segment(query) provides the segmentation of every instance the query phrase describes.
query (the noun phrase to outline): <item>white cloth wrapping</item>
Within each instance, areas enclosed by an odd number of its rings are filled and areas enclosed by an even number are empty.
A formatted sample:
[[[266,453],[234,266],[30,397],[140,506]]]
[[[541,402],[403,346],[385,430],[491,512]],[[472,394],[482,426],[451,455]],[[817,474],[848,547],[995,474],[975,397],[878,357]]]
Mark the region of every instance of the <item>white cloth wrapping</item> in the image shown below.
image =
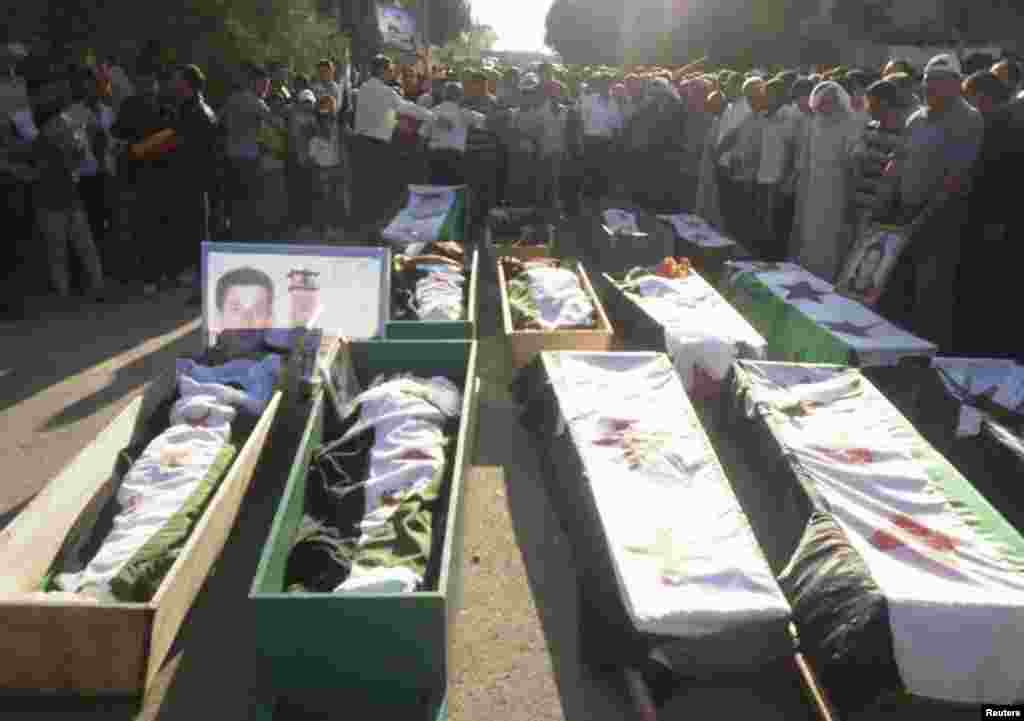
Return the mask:
[[[63,591],[79,592],[103,601],[118,602],[109,585],[127,563],[190,499],[229,440],[231,422],[235,416],[235,410],[209,395],[194,395],[179,400],[172,409],[170,427],[151,442],[124,477],[115,497],[120,509],[114,520],[112,529],[91,561],[79,572],[63,573],[56,576],[55,583]]]
[[[596,314],[595,307],[582,288],[577,274],[571,270],[560,268],[539,267],[525,270],[522,277],[526,280],[530,297],[534,302],[538,311],[538,321],[544,329],[551,330],[564,327],[592,326],[595,320]]]
[[[443,265],[420,267],[428,272],[426,276],[416,281],[415,296],[418,318],[423,321],[458,321],[465,317],[464,300],[464,290],[465,278],[461,269]]]
[[[772,414],[773,433],[808,473],[886,597],[897,665],[907,690],[915,695],[963,703],[1012,703],[1024,698],[1024,577],[992,542],[968,525],[929,476],[957,472],[926,443],[900,413],[870,383],[857,382],[860,393],[851,392],[858,373],[833,369],[801,382],[795,379],[808,369],[794,365],[788,379],[775,368],[761,365],[750,396],[751,403],[777,404],[781,396],[820,403],[808,417]]]
[[[368,543],[374,532],[387,524],[399,505],[386,502],[388,498],[425,490],[443,470],[446,461],[443,425],[446,419],[459,415],[462,402],[461,391],[443,376],[429,379],[398,378],[370,388],[358,396],[359,420],[351,434],[370,426],[374,427],[374,444],[370,452],[370,464],[365,486],[365,510],[360,526],[362,533],[359,543]],[[404,568],[382,568],[366,569],[354,567],[351,575],[334,591],[338,593],[402,593],[414,590],[422,580],[411,570]]]
[[[736,244],[734,240],[720,233],[700,216],[689,214],[662,214],[657,217],[671,225],[677,237],[703,248],[716,248],[732,246]]]
[[[721,382],[728,373],[732,363],[739,355],[739,344],[745,344],[756,358],[764,358],[766,351],[766,341],[705,279],[695,272],[683,279],[670,279],[652,275],[642,277],[637,281],[638,302],[649,315],[664,328],[666,349],[691,397],[698,391],[698,367],[715,382]]]
[[[636,214],[632,212],[620,209],[611,208],[606,210],[602,213],[604,224],[613,234],[635,234],[640,232],[637,222]]]
[[[706,636],[738,625],[748,629],[755,624],[785,628],[791,613],[670,361],[661,353],[546,353],[557,361],[548,365],[564,418],[581,456],[612,557],[616,584],[637,631],[676,637]]]
[[[445,378],[436,377],[428,380],[412,379],[398,379],[370,388],[359,396],[360,414],[358,426],[373,425],[376,438],[370,456],[370,465],[365,486],[365,513],[362,525],[364,530],[386,522],[393,513],[395,507],[381,504],[385,497],[411,490],[416,491],[425,488],[445,464],[443,425],[446,419],[458,415],[461,404],[461,394],[458,388]]]

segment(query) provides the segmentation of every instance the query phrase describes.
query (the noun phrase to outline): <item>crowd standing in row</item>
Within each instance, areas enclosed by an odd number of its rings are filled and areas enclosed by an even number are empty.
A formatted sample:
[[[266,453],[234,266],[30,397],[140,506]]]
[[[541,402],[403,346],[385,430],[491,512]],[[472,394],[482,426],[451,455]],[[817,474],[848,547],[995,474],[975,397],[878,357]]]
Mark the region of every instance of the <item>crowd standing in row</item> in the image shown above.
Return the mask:
[[[130,80],[114,61],[74,69],[31,58],[5,62],[0,87],[0,176],[16,236],[44,239],[53,287],[61,296],[71,293],[68,248],[73,249],[90,294],[102,299],[109,279],[139,284],[147,296],[176,283],[195,287],[199,244],[204,239],[247,241],[334,239],[392,217],[409,183],[471,185],[476,223],[496,204],[533,205],[550,213],[552,224],[591,211],[609,197],[655,212],[695,212],[764,259],[793,259],[823,280],[834,281],[852,242],[869,222],[906,226],[912,238],[879,305],[880,312],[949,351],[1019,356],[1019,348],[985,320],[1014,301],[1011,244],[1018,222],[1010,197],[1024,121],[1019,67],[1008,59],[963,78],[957,57],[942,54],[920,69],[895,59],[879,70],[709,72],[699,65],[676,69],[642,68],[635,72],[597,71],[571,92],[551,64],[502,71],[481,67],[454,78],[442,68],[402,67],[379,55],[360,85],[325,59],[308,79],[279,64],[246,68],[246,80],[214,111],[205,98],[205,76],[194,64],[171,70],[140,59]]]

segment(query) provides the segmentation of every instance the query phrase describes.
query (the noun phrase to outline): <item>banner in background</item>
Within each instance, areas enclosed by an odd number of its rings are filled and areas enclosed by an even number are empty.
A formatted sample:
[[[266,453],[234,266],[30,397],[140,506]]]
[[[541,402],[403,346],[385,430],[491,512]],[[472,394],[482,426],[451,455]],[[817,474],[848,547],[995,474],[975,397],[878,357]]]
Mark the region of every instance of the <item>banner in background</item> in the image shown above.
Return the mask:
[[[410,52],[414,52],[416,48],[416,19],[412,11],[393,5],[378,4],[377,9],[378,26],[381,37],[381,41],[384,46]]]

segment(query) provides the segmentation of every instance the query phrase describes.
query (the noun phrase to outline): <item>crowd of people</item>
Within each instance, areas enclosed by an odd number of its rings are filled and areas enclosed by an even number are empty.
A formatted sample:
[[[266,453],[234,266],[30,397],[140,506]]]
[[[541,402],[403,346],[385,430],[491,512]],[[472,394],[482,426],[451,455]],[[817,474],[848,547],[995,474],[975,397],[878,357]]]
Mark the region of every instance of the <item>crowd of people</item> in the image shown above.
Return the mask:
[[[244,68],[245,80],[214,109],[206,97],[206,77],[197,65],[168,68],[140,58],[129,75],[112,60],[78,68],[10,54],[0,71],[0,172],[9,220],[8,266],[17,267],[19,241],[41,238],[53,291],[70,295],[75,280],[96,300],[109,296],[110,280],[150,296],[179,283],[198,290],[197,271],[200,241],[338,240],[393,216],[408,184],[471,185],[474,223],[497,205],[535,206],[550,214],[552,224],[591,211],[610,197],[656,213],[694,212],[765,260],[794,260],[825,281],[835,282],[853,245],[871,223],[901,228],[909,239],[877,305],[880,312],[949,351],[1018,356],[1018,344],[979,320],[1013,302],[1010,251],[1017,224],[1011,198],[1011,167],[1019,156],[1024,118],[1020,67],[1008,58],[964,77],[958,57],[947,53],[920,68],[896,59],[877,69],[710,70],[703,62],[680,68],[593,69],[571,85],[560,66],[480,67],[457,74],[421,63],[399,67],[382,55],[374,59],[363,82],[324,59],[307,78],[280,63]]]

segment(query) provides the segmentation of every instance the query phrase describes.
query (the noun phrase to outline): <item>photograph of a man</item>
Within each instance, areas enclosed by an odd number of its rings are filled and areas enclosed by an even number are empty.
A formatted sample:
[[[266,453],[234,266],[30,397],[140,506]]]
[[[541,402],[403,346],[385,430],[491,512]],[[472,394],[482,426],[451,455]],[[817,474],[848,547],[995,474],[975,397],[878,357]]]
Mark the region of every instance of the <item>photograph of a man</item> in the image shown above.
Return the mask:
[[[306,328],[320,310],[320,290],[319,279],[320,273],[304,268],[290,270],[288,275],[290,304],[290,320],[292,328]]]
[[[219,339],[230,338],[242,339],[246,346],[255,346],[262,342],[263,332],[272,327],[274,318],[274,285],[272,279],[263,271],[250,267],[240,267],[227,272],[218,279],[215,290],[216,314],[212,329]]]
[[[846,289],[852,294],[862,297],[869,303],[877,300],[880,285],[878,275],[885,257],[885,247],[882,241],[871,243],[864,251],[855,271],[850,279]]]

